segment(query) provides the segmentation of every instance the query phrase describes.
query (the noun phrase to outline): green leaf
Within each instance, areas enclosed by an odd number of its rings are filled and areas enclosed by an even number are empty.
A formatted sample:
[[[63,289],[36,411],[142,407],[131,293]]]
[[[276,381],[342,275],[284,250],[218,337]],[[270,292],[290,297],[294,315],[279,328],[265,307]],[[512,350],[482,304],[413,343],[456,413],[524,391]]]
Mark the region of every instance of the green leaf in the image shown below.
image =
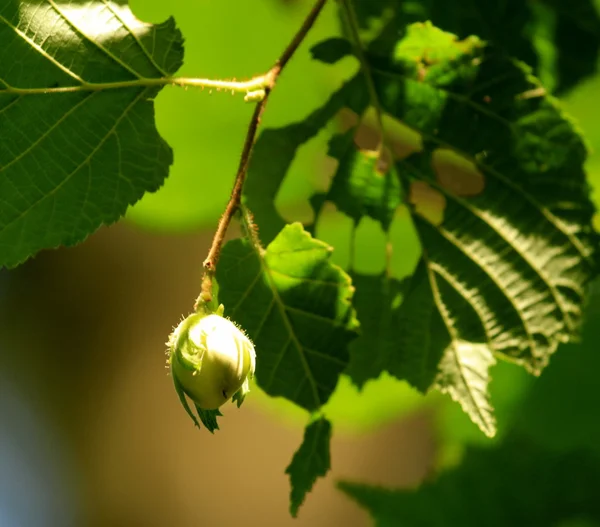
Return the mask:
[[[496,434],[496,421],[490,401],[488,386],[490,379],[488,370],[496,362],[489,348],[483,344],[476,344],[453,337],[451,343],[445,350],[439,366],[440,372],[436,381],[436,386],[444,393],[448,393],[453,399],[459,403],[472,420],[487,436],[492,437]]]
[[[600,4],[592,0],[546,0],[540,4],[545,11],[537,25],[535,32],[536,37],[544,29],[553,37],[555,49],[549,60],[547,78],[552,75],[556,78],[555,85],[555,92],[563,92],[574,87],[583,79],[592,75],[598,71],[598,67],[600,55]],[[540,53],[538,44],[538,53],[541,57],[540,66],[544,66],[543,55],[544,47]],[[532,9],[539,7],[536,3],[532,3]],[[542,69],[539,75],[545,74]]]
[[[586,151],[579,133],[524,67],[496,54],[491,49],[472,39],[466,48],[466,42],[456,42],[454,59],[432,64],[424,75],[416,69],[415,60],[404,57],[376,76],[383,106],[422,134],[427,145],[425,151],[398,162],[413,208],[413,217],[420,237],[434,297],[439,291],[439,309],[450,331],[460,322],[459,301],[469,305],[469,314],[475,314],[482,328],[473,330],[470,340],[489,344],[489,348],[539,374],[558,344],[574,335],[581,321],[581,303],[586,284],[597,272],[597,234],[590,225],[594,212],[583,168]],[[413,50],[414,57],[447,42],[447,37],[425,24],[410,27],[404,47],[409,48],[412,35],[424,45]],[[472,340],[478,335],[484,340]]]
[[[331,424],[326,418],[319,418],[307,426],[301,446],[294,455],[290,464],[286,469],[285,473],[289,475],[291,487],[290,500],[290,511],[292,516],[296,517],[300,506],[304,501],[307,493],[311,491],[318,477],[324,477],[330,469],[330,452]]]
[[[394,166],[382,158],[381,152],[374,150],[362,150],[355,147],[354,136],[358,127],[354,127],[348,133],[334,136],[330,142],[328,154],[334,159],[338,160],[339,164],[328,192],[324,196],[312,199],[317,216],[324,201],[330,201],[336,204],[337,208],[358,223],[362,217],[367,216],[379,222],[384,230],[388,231],[397,209],[401,202],[401,194],[400,181]]]
[[[435,482],[426,482],[417,491],[385,489],[347,482],[339,482],[339,488],[369,511],[378,527],[416,527],[469,526],[503,527],[515,525],[526,525],[532,527],[544,527],[576,520],[600,521],[600,508],[596,493],[600,483],[600,464],[597,458],[585,452],[574,452],[559,456],[530,443],[513,439],[496,449],[469,448],[462,464],[451,472],[443,473]]]
[[[509,0],[486,2],[430,0],[404,1],[400,5],[394,0],[379,0],[370,2],[354,1],[359,20],[365,29],[376,22],[385,26],[371,43],[371,51],[386,55],[406,26],[412,23],[430,21],[436,26],[461,38],[475,35],[488,42],[507,55],[520,59],[534,69],[535,73],[541,77],[547,88],[558,92],[568,90],[586,77],[597,71],[600,48],[600,14],[598,6],[593,0],[546,0],[526,2],[519,0]],[[319,47],[317,58],[323,57],[331,60],[332,52]],[[343,49],[341,45],[336,43],[337,50]]]
[[[353,54],[352,44],[347,39],[338,37],[332,37],[322,41],[311,48],[311,56],[315,59],[328,64],[333,64],[345,57]]]
[[[0,8],[0,226],[1,266],[15,266],[42,249],[78,243],[103,224],[110,224],[121,217],[129,205],[137,201],[145,192],[157,190],[167,175],[173,152],[155,130],[153,100],[159,90],[151,81],[173,74],[182,64],[183,40],[172,19],[160,25],[145,24],[134,18],[125,1],[57,2],[46,0],[23,2],[8,0]]]
[[[596,279],[592,284],[586,309],[584,323],[580,342],[564,344],[542,376],[535,380],[528,396],[519,406],[518,421],[516,425],[520,433],[526,434],[537,443],[559,451],[586,448],[600,455],[600,421],[594,417],[600,406],[600,392],[598,388],[598,371],[600,371],[600,355],[597,350],[600,339],[600,280]]]
[[[405,287],[403,283],[383,275],[377,276],[352,273],[352,280],[356,290],[353,301],[360,324],[360,336],[350,344],[350,360],[346,373],[358,387],[363,387],[368,380],[377,378],[384,370],[396,374],[394,364],[402,364],[400,357],[402,350],[399,334],[406,326],[399,313]],[[427,342],[420,342],[423,356],[427,355]],[[405,374],[401,366],[398,375],[402,379]]]
[[[350,279],[340,268],[330,263],[332,248],[307,234],[298,222],[286,226],[264,251],[247,240],[233,240],[224,246],[217,272],[219,287],[219,299],[225,306],[226,312],[244,329],[255,344],[257,356],[256,378],[260,387],[271,396],[283,396],[309,411],[316,410],[329,399],[348,360],[348,344],[356,335],[357,322],[350,302],[353,291]]]
[[[424,393],[433,385],[460,403],[464,410],[486,435],[493,436],[496,432],[495,420],[487,391],[489,380],[488,369],[495,361],[491,352],[486,346],[461,340],[445,326],[428,279],[426,265],[423,261],[418,266],[407,290],[405,284],[384,276],[353,275],[353,282],[357,290],[354,302],[361,325],[361,336],[351,344],[351,360],[346,372],[358,386],[363,386],[366,381],[378,377],[383,370],[400,379],[404,379]],[[475,313],[464,312],[464,320],[477,319]]]
[[[434,306],[427,281],[422,279],[425,272],[425,266],[421,263],[412,280],[399,281],[384,275],[375,276],[371,275],[352,274],[352,278],[356,291],[353,302],[361,325],[359,338],[352,342],[350,347],[351,355],[350,362],[346,372],[357,386],[362,387],[367,380],[377,378],[384,370],[397,378],[407,380],[422,392],[426,392],[433,382],[437,374],[441,353],[449,344],[449,339],[439,315]]]
[[[523,64],[511,60],[472,36],[463,41],[428,24],[413,24],[386,57],[367,53],[367,64],[383,111],[421,134],[424,149],[396,159],[396,167],[402,181],[423,250],[423,261],[414,278],[403,308],[390,308],[393,300],[383,288],[370,293],[371,299],[358,308],[361,321],[371,309],[398,324],[396,334],[379,324],[364,324],[361,338],[353,344],[350,372],[357,385],[385,370],[423,390],[435,379],[435,385],[458,401],[485,433],[492,436],[496,428],[487,392],[488,370],[496,355],[524,366],[528,371],[539,375],[560,342],[565,342],[577,334],[585,288],[597,272],[598,237],[591,224],[594,211],[583,169],[586,150],[578,131]],[[347,195],[337,200],[338,208],[349,212],[351,203]],[[335,188],[341,176],[337,173],[330,188]],[[356,210],[348,214],[356,220]]]

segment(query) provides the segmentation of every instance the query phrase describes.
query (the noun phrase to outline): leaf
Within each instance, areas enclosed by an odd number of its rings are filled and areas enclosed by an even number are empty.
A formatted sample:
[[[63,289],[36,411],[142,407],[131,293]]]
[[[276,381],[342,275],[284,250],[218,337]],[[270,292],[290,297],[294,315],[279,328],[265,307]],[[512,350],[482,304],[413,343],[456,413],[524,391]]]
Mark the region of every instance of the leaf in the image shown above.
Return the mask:
[[[569,521],[586,519],[595,522],[600,521],[600,509],[597,498],[597,490],[600,483],[600,464],[597,458],[584,451],[570,453],[559,456],[552,452],[541,449],[534,444],[512,438],[498,448],[469,448],[462,463],[453,471],[441,474],[436,481],[424,483],[418,490],[393,490],[346,482],[337,484],[341,490],[368,510],[374,519],[376,527],[399,526],[405,527],[470,526],[502,527],[516,525],[543,527]]]
[[[421,260],[408,286],[385,276],[353,275],[353,282],[357,290],[354,302],[361,325],[361,336],[350,344],[351,358],[346,372],[357,386],[362,387],[367,380],[377,378],[384,370],[399,379],[406,380],[425,394],[432,385],[451,395],[478,426],[490,437],[496,434],[496,425],[487,389],[489,381],[488,369],[495,361],[491,352],[485,345],[464,341],[451,334],[445,325],[428,280],[426,264]],[[463,320],[477,320],[476,314],[468,311],[468,305],[464,305]]]
[[[40,0],[30,2],[5,0],[0,8],[0,251],[0,266],[13,267],[44,248],[76,244],[103,224],[113,223],[146,192],[158,190],[167,175],[173,153],[154,127],[153,99],[160,90],[149,81],[171,75],[181,66],[183,55],[183,40],[172,19],[160,25],[150,25],[135,19],[124,0],[108,0],[87,2]]]
[[[353,54],[352,44],[347,39],[338,37],[332,37],[322,41],[312,47],[310,51],[313,58],[322,62],[329,64],[333,64],[345,57]]]
[[[600,339],[600,279],[595,279],[589,294],[585,312],[585,319],[580,342],[565,344],[541,377],[535,381],[526,399],[519,405],[518,420],[515,427],[539,444],[555,450],[564,451],[585,448],[600,455],[600,421],[594,417],[600,405],[600,393],[598,389],[598,371],[600,371],[600,355],[597,350]]]
[[[307,493],[311,491],[318,477],[324,477],[330,469],[330,452],[331,424],[326,418],[319,418],[306,427],[302,444],[294,455],[290,464],[286,469],[285,473],[289,475],[291,487],[290,500],[290,511],[292,516],[296,517],[300,506],[304,501]]]
[[[357,386],[363,387],[367,380],[377,378],[384,370],[392,373],[395,369],[393,365],[403,349],[399,344],[399,333],[406,327],[399,312],[404,290],[403,284],[397,280],[388,278],[384,275],[379,276],[365,275],[354,273],[351,278],[356,289],[353,302],[360,324],[360,336],[350,344],[350,362],[346,371],[348,375]],[[423,356],[427,354],[425,342],[422,343]],[[399,375],[403,378],[405,373],[401,368]]]
[[[352,342],[350,348],[350,362],[346,372],[358,387],[363,387],[367,380],[377,378],[384,370],[398,378],[407,380],[422,392],[426,392],[435,380],[442,351],[449,345],[449,339],[439,315],[434,305],[427,280],[422,280],[426,267],[421,263],[412,279],[401,282],[385,275],[374,276],[353,273],[352,278],[356,291],[353,302],[361,324],[359,338]]]
[[[172,375],[175,390],[181,404],[186,412],[193,422],[196,427],[200,428],[200,425],[196,416],[193,412],[188,401],[183,387],[178,379],[175,375]]]
[[[336,204],[337,208],[358,223],[362,217],[367,216],[379,222],[384,230],[388,231],[397,208],[401,202],[400,182],[394,166],[383,159],[381,151],[361,150],[354,145],[354,135],[357,127],[344,134],[334,136],[330,142],[329,155],[340,162],[330,189],[316,207],[317,216],[323,203],[326,199]]]
[[[487,393],[488,371],[496,355],[519,364],[539,375],[558,345],[576,336],[581,321],[583,297],[588,283],[597,273],[598,236],[591,226],[594,211],[583,169],[586,150],[578,131],[523,64],[511,60],[472,36],[463,41],[428,24],[413,24],[387,57],[367,54],[367,64],[383,111],[421,134],[424,149],[396,160],[396,167],[402,181],[423,250],[423,270],[414,277],[405,308],[386,312],[398,325],[397,336],[376,325],[364,324],[362,337],[352,345],[351,374],[358,385],[384,369],[424,390],[429,379],[457,400],[486,434],[493,435],[495,426]],[[382,288],[358,312],[388,308],[390,300]],[[429,366],[438,357],[439,374],[432,378]],[[404,311],[411,321],[409,330],[401,316]],[[396,336],[398,343],[394,353],[390,346]],[[371,368],[359,368],[370,360]]]
[[[460,404],[471,419],[487,436],[492,437],[496,434],[496,421],[490,401],[488,390],[490,379],[488,370],[495,362],[492,352],[486,345],[462,341],[455,337],[446,349],[439,365],[440,373],[436,381],[436,385],[442,392],[447,393]]]
[[[383,105],[409,125],[417,128],[429,144],[425,151],[397,163],[405,181],[423,181],[444,196],[446,203],[443,222],[436,226],[415,213],[413,217],[421,240],[433,290],[439,289],[443,300],[446,288],[469,305],[480,321],[487,342],[491,349],[539,374],[558,344],[575,334],[581,320],[581,304],[585,286],[597,271],[597,234],[590,225],[594,211],[583,169],[586,152],[581,137],[551,97],[547,96],[525,67],[495,54],[481,43],[472,40],[466,49],[466,43],[456,43],[455,58],[428,66],[425,75],[417,70],[413,59],[403,58],[376,77]],[[433,158],[440,147],[450,149],[476,167],[483,177],[484,184],[480,194],[464,196],[448,186],[434,168]],[[426,24],[410,27],[405,46],[409,49],[411,36],[420,41],[423,54],[448,39]],[[448,326],[456,325],[441,309]],[[383,76],[396,78],[398,84],[383,80]],[[419,56],[419,49],[412,48],[414,56]],[[405,95],[399,102],[398,89]]]
[[[600,12],[593,0],[546,0],[536,1],[508,0],[478,3],[467,0],[449,3],[443,0],[420,0],[406,1],[399,4],[394,0],[379,0],[371,2],[354,1],[359,20],[366,30],[374,20],[385,25],[383,31],[372,41],[371,51],[386,55],[406,26],[412,23],[431,21],[434,25],[463,39],[471,35],[476,35],[508,55],[524,61],[543,79],[547,88],[562,92],[571,88],[583,79],[597,71],[600,48]],[[332,53],[320,48],[316,58],[326,57],[331,61]],[[343,49],[340,44],[336,44],[337,49]]]
[[[556,87],[556,92],[563,92],[574,87],[583,79],[597,72],[600,53],[600,4],[594,0],[546,0],[540,4],[551,14],[541,19],[549,21],[555,42],[556,50],[555,63],[550,62],[548,75],[554,74],[557,78]]]
[[[255,344],[257,356],[256,378],[260,387],[272,396],[283,396],[309,411],[316,410],[329,399],[348,360],[348,344],[356,335],[357,322],[350,302],[353,292],[350,279],[342,269],[330,263],[331,247],[309,235],[298,222],[286,226],[265,250],[259,250],[247,240],[233,240],[224,246],[217,272],[219,286],[219,299],[225,306],[226,312],[244,329]]]

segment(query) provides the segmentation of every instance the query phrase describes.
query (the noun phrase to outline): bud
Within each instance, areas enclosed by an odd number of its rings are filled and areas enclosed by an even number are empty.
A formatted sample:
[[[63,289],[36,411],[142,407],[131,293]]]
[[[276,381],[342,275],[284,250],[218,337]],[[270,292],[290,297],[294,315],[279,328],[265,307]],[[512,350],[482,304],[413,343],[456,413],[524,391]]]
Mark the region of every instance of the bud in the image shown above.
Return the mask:
[[[245,102],[258,102],[262,101],[265,97],[266,93],[265,89],[260,89],[252,91],[248,91],[245,96],[244,99]]]
[[[197,312],[191,315],[181,322],[169,339],[169,361],[176,388],[180,388],[195,404],[198,409],[207,410],[216,410],[233,397],[240,405],[249,389],[249,381],[255,374],[255,351],[252,343],[242,330],[228,319],[223,317],[223,305],[214,313]]]

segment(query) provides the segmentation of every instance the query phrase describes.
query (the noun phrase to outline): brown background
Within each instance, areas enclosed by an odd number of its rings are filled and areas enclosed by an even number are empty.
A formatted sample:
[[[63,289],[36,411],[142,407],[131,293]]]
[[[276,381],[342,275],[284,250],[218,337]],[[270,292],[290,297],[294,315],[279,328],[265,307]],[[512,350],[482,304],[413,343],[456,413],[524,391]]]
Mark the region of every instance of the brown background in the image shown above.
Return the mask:
[[[212,526],[231,525],[362,526],[371,524],[368,515],[334,488],[335,480],[342,478],[396,486],[412,486],[423,478],[434,448],[428,415],[417,415],[368,434],[349,436],[334,433],[332,444],[332,473],[318,482],[294,521],[288,515],[289,482],[284,470],[302,439],[302,428],[280,422],[250,397],[239,412],[232,405],[215,436],[195,429],[178,402],[165,368],[164,342],[179,317],[190,310],[200,277],[199,264],[207,248],[207,235],[161,236],[121,224],[98,232],[80,247],[45,252],[9,275],[8,292],[1,321],[3,341],[10,352],[2,351],[1,370],[39,416],[56,429],[57,444],[42,441],[46,458],[61,449],[67,453],[60,470],[67,471],[75,526]],[[59,473],[45,479],[48,500],[61,491]],[[22,445],[24,453],[41,449],[36,443]]]

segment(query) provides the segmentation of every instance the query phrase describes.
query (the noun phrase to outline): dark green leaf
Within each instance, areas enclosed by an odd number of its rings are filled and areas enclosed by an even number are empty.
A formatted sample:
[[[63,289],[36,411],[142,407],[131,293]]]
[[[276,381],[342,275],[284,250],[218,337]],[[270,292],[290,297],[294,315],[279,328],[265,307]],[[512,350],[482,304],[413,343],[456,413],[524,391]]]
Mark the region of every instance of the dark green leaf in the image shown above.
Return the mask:
[[[48,0],[25,2],[5,0],[0,8],[0,228],[1,266],[15,266],[41,249],[78,243],[101,225],[114,222],[146,192],[158,189],[167,175],[172,159],[172,151],[155,129],[153,103],[159,88],[148,86],[147,80],[169,76],[181,66],[183,54],[182,38],[172,19],[160,25],[150,25],[135,19],[124,0],[55,2]],[[118,88],[113,84],[130,83]]]
[[[386,489],[346,482],[339,483],[339,488],[370,511],[377,527],[443,527],[447,526],[476,527],[506,527],[511,526],[546,527],[574,520],[600,521],[600,502],[597,498],[597,490],[600,486],[600,464],[597,458],[585,452],[575,452],[559,456],[526,442],[510,440],[497,449],[469,448],[461,465],[449,473],[444,473],[434,482],[424,484],[416,491]]]
[[[506,54],[524,61],[547,83],[546,87],[562,91],[571,88],[585,77],[597,71],[600,46],[600,13],[594,0],[542,0],[538,1],[508,0],[489,2],[426,0],[398,2],[394,0],[375,0],[370,2],[354,1],[359,20],[365,29],[375,22],[387,21],[384,31],[372,42],[371,51],[385,55],[391,53],[399,34],[411,23],[430,21],[435,25],[462,38],[475,35],[488,42]],[[322,49],[319,56],[329,56]]]
[[[552,72],[556,78],[556,91],[564,91],[572,88],[584,78],[597,72],[600,54],[600,4],[592,0],[545,0],[541,3],[551,12],[551,24],[556,50],[555,63],[550,65]]]
[[[351,44],[347,39],[338,37],[332,37],[319,43],[311,48],[311,53],[314,59],[315,59],[328,64],[333,64],[345,57],[352,54],[352,48]]]
[[[286,226],[264,251],[252,246],[248,240],[233,240],[223,249],[216,277],[220,285],[219,299],[225,306],[226,313],[243,327],[255,344],[257,356],[256,378],[259,385],[271,396],[283,396],[309,411],[316,410],[327,401],[348,361],[348,344],[356,335],[357,322],[350,302],[353,291],[350,279],[340,268],[330,263],[331,247],[309,235],[298,222]]]
[[[291,489],[290,498],[290,511],[293,517],[297,516],[298,510],[305,498],[307,493],[311,491],[318,477],[324,477],[330,469],[330,450],[331,424],[326,418],[319,418],[307,426],[301,446],[295,453],[291,462],[286,471],[290,478]]]
[[[357,386],[362,387],[368,380],[377,378],[384,371],[392,372],[395,368],[391,365],[396,362],[402,350],[397,341],[398,333],[405,328],[399,312],[399,308],[403,297],[403,284],[396,280],[381,276],[353,274],[352,280],[356,290],[353,301],[360,324],[360,336],[350,344],[350,362],[346,371],[348,375]],[[427,354],[426,343],[422,342],[423,357]],[[401,379],[407,373],[401,368]]]
[[[426,149],[397,163],[409,193],[434,295],[447,307],[440,310],[450,331],[463,318],[454,300],[447,300],[449,292],[470,306],[468,312],[480,320],[480,328],[472,331],[467,340],[489,344],[489,348],[539,373],[560,341],[566,341],[577,329],[581,319],[581,303],[585,286],[597,271],[597,235],[590,224],[594,210],[582,166],[587,152],[573,125],[521,65],[499,56],[475,40],[451,44],[445,35],[428,26],[415,25],[397,49],[398,61],[375,75],[383,106],[423,135]],[[422,72],[417,64],[425,55],[438,58]],[[436,46],[453,46],[455,51],[438,51]]]
[[[353,274],[352,278],[356,291],[353,302],[360,322],[360,335],[350,346],[350,362],[346,372],[357,386],[362,387],[367,380],[377,378],[384,370],[398,378],[407,380],[414,386],[423,392],[427,391],[435,379],[442,351],[448,346],[449,340],[438,311],[435,308],[427,281],[423,279],[426,267],[421,262],[412,280],[400,282],[384,275],[377,276]]]
[[[423,134],[426,151],[399,162],[399,171],[405,176],[414,207],[414,220],[420,235],[434,299],[454,341],[471,342],[487,364],[493,352],[525,366],[529,371],[539,374],[558,345],[576,335],[581,319],[583,296],[588,282],[597,272],[597,235],[591,227],[593,210],[583,168],[586,151],[577,130],[523,66],[495,54],[491,49],[471,40],[473,46],[448,64],[434,63],[420,73],[407,55],[379,77],[383,106]],[[443,361],[439,382],[465,406],[464,391],[452,385],[452,376],[446,377]],[[479,374],[472,379],[480,390],[486,379]],[[398,74],[399,85],[395,85],[382,77]],[[414,30],[427,32],[426,26],[416,26]],[[438,40],[432,32],[430,46]]]
[[[374,347],[377,353],[366,370],[359,370],[372,356],[369,342],[394,342],[379,325],[365,325],[361,339],[353,344],[353,365],[349,370],[359,385],[376,374],[379,367],[425,390],[435,356],[441,360],[435,385],[455,398],[487,434],[494,434],[494,421],[487,393],[488,371],[497,353],[538,375],[559,343],[577,334],[586,284],[596,275],[598,238],[590,223],[594,212],[583,168],[586,151],[579,133],[524,65],[512,61],[473,37],[463,41],[428,24],[416,24],[407,28],[406,36],[394,46],[393,54],[367,58],[383,110],[422,135],[423,149],[397,161],[397,169],[403,183],[423,249],[424,271],[415,276],[404,309],[386,314],[399,322],[395,355],[388,345]],[[370,309],[389,306],[390,300],[382,290]],[[348,200],[346,195],[337,206],[349,212]],[[409,330],[400,318],[403,312],[411,319]],[[437,350],[430,349],[435,334]],[[331,186],[337,186],[338,173]],[[359,308],[364,314],[370,307]]]
[[[426,261],[422,260],[415,271],[406,297],[399,310],[401,321],[398,349],[390,373],[401,379],[405,378],[422,391],[433,385],[459,402],[471,419],[488,437],[496,434],[496,423],[489,397],[488,386],[490,378],[489,369],[495,362],[491,349],[477,342],[481,339],[482,329],[476,313],[469,303],[444,284],[436,284],[433,280]],[[460,316],[452,319],[453,327],[447,323],[453,315],[448,306],[449,302]]]
[[[559,352],[541,377],[535,380],[528,396],[519,407],[517,428],[540,444],[562,451],[579,448],[592,449],[600,455],[600,421],[595,417],[600,407],[600,392],[598,388],[598,371],[600,371],[600,355],[598,348],[600,337],[600,280],[596,279],[593,283],[585,311],[585,319],[580,342],[561,345]]]

